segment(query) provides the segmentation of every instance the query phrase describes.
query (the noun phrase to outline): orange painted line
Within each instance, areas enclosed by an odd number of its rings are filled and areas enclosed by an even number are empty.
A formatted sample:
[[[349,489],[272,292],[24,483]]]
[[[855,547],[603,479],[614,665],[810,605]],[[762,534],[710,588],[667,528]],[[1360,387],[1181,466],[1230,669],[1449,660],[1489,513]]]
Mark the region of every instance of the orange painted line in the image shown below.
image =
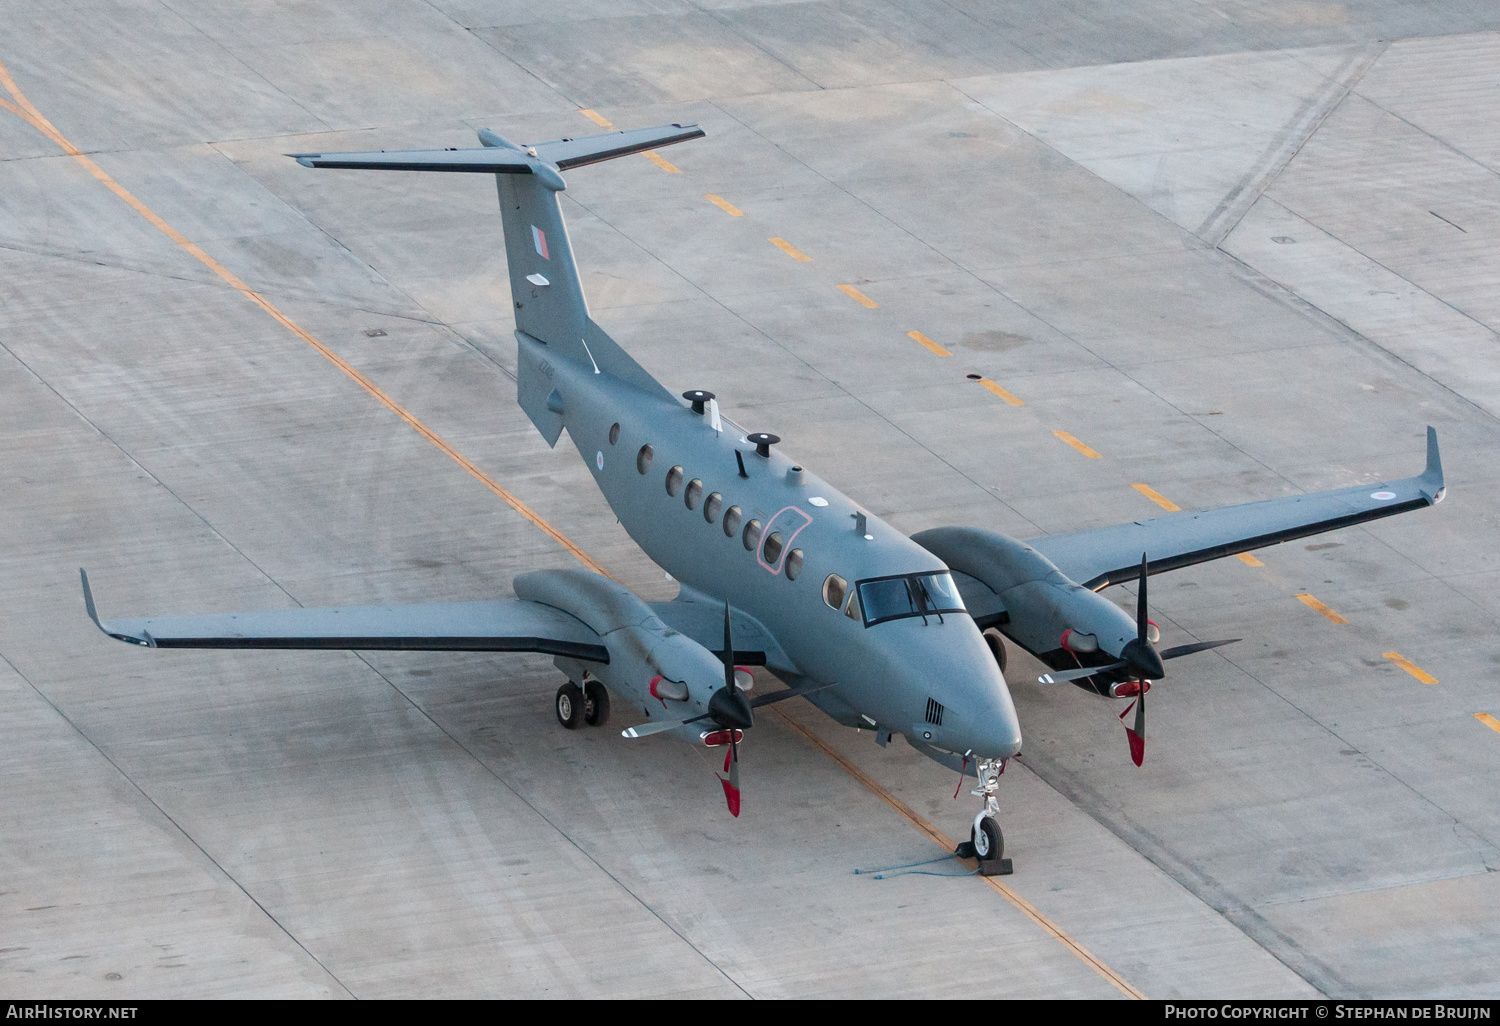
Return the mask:
[[[1385,652],[1382,657],[1389,660],[1422,683],[1428,685],[1439,684],[1438,680],[1397,652]]]
[[[1263,567],[1265,564],[1254,556],[1248,553],[1240,553],[1235,556],[1248,566],[1257,567]]]
[[[704,198],[734,217],[740,217],[744,216],[743,212],[723,198],[715,194],[704,194]]]
[[[946,349],[921,332],[914,330],[907,332],[907,336],[920,344],[936,355],[942,357],[952,356],[951,352]]]
[[[1498,733],[1500,733],[1500,720],[1488,713],[1482,712],[1474,714],[1474,718],[1478,720]]]
[[[840,284],[836,287],[867,309],[875,309],[879,307],[879,304],[850,284]]]
[[[810,262],[812,258],[802,253],[785,240],[779,237],[772,237],[767,240],[799,262]]]
[[[1013,395],[993,381],[988,379],[980,379],[979,384],[1011,406],[1019,407],[1025,405],[1024,401]]]
[[[1102,458],[1099,453],[1066,431],[1053,431],[1054,436],[1058,438],[1088,458]]]
[[[586,108],[581,108],[577,111],[600,127],[607,129],[611,129],[614,127],[612,123],[594,110]]]
[[[864,787],[883,801],[946,852],[955,851],[955,842],[805,726],[780,710],[772,708],[771,712],[789,728],[820,751]],[[978,877],[1091,968],[1131,999],[1145,1000],[1145,996],[997,877]]]
[[[6,69],[0,63],[0,83],[23,111],[23,117],[46,135],[102,184],[172,241],[283,326],[310,346],[358,385],[473,477],[555,541],[592,571],[610,577],[604,567],[530,508],[516,496],[486,474],[365,376],[190,240],[184,236],[128,191],[63,136],[22,94]]]
[[[1151,487],[1143,483],[1134,483],[1131,487],[1167,511],[1172,512],[1180,511],[1181,507],[1172,502]]]
[[[1348,620],[1308,593],[1299,593],[1295,597],[1309,607],[1313,609],[1335,624],[1349,624]]]
[[[679,168],[667,161],[654,151],[648,149],[643,155],[649,160],[665,171],[674,174],[681,173]]]

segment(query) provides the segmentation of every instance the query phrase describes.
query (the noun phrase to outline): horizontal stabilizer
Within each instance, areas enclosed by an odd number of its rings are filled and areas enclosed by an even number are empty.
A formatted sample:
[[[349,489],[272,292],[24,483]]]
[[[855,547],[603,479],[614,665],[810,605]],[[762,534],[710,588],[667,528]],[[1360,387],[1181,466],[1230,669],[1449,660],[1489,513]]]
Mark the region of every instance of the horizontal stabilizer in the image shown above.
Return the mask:
[[[525,146],[514,144],[488,131],[480,133],[487,145],[477,148],[456,148],[420,150],[391,150],[288,154],[305,167],[341,169],[373,169],[470,173],[537,174],[560,190],[563,186],[557,172],[702,137],[706,134],[696,125],[674,125],[562,139]]]

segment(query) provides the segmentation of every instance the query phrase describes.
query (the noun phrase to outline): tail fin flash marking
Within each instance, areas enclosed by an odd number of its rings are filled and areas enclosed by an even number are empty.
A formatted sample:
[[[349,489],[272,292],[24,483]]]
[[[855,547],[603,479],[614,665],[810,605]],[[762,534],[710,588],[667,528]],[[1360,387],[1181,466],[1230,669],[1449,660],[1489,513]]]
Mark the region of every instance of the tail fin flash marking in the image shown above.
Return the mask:
[[[535,251],[545,260],[550,260],[545,233],[535,225],[531,225],[531,229]]]

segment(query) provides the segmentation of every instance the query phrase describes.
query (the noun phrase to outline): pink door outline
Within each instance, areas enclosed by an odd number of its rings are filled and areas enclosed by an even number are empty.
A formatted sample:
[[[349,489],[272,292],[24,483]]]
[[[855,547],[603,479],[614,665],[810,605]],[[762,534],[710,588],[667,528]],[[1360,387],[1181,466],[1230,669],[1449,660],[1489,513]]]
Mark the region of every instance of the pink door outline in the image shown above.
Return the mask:
[[[761,541],[757,544],[756,559],[759,564],[773,574],[779,574],[794,540],[812,521],[812,517],[796,506],[787,506],[780,510],[770,518],[761,534]],[[769,537],[776,524],[787,514],[794,514],[802,518],[802,523],[795,528],[785,540],[775,565],[767,563],[764,558],[764,539]]]

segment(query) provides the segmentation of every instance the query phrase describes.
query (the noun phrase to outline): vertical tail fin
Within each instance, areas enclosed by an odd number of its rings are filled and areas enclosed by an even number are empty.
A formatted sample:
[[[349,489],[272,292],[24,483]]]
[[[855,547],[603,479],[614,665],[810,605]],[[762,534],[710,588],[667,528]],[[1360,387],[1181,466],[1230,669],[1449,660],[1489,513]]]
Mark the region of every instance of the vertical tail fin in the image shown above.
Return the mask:
[[[516,144],[486,129],[478,133],[483,148],[290,155],[307,167],[491,173],[496,174],[517,331],[545,347],[547,353],[619,378],[655,394],[670,394],[591,320],[557,195],[567,188],[560,171],[704,136],[697,125],[675,125],[526,145]],[[543,377],[529,373],[522,359],[520,403],[550,442],[555,441],[562,424],[555,411],[548,412],[548,392],[531,395]]]

